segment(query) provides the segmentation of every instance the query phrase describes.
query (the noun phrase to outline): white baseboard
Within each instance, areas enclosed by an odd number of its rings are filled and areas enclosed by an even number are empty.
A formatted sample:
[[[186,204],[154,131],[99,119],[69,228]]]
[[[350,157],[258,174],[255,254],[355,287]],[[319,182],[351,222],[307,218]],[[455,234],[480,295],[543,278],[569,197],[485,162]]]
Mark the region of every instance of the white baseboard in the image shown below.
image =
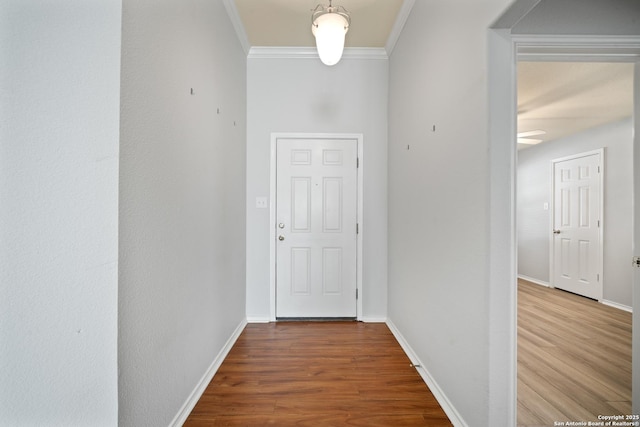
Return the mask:
[[[451,403],[437,383],[417,356],[411,347],[400,332],[395,326],[391,320],[387,320],[386,323],[400,345],[403,349],[430,390],[448,417],[452,424],[456,427],[468,427],[468,426],[462,417]]]
[[[386,323],[387,319],[386,317],[363,317],[357,320],[367,323]],[[270,323],[271,319],[264,317],[247,317],[247,322],[250,323]]]
[[[550,286],[549,282],[547,282],[537,279],[524,275],[518,274],[517,278],[525,280],[532,283],[547,287],[551,287]]]
[[[247,317],[247,323],[270,323],[270,318],[266,317]]]
[[[611,301],[602,299],[601,302],[603,304],[609,306],[628,312],[632,313],[633,312],[633,308],[629,306],[618,303]]]
[[[387,322],[387,318],[385,317],[363,317],[359,319],[359,320],[366,323],[385,323]]]
[[[183,425],[217,371],[243,330],[247,324],[247,320],[243,320],[234,331],[213,361],[197,385],[169,425],[169,427],[179,427]]]

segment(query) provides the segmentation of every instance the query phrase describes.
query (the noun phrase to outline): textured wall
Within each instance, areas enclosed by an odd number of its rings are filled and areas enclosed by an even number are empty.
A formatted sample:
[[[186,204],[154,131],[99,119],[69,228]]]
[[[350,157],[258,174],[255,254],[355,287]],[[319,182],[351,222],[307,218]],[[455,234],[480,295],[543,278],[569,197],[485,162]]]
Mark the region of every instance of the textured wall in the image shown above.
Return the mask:
[[[488,180],[489,175],[487,125],[487,28],[507,5],[507,1],[416,1],[390,60],[389,148],[389,317],[405,338],[464,421],[471,426],[489,425],[489,356],[488,209],[489,205]]]
[[[121,1],[62,1],[6,0],[0,3],[0,189],[0,425],[104,426],[117,424],[117,259],[119,90]]]
[[[534,34],[593,35],[637,35],[640,28],[640,3],[636,0],[541,0],[532,11],[513,27],[514,34]]]
[[[235,329],[245,319],[245,228],[244,213],[245,163],[246,59],[221,1],[197,0],[127,0],[123,3],[120,204],[119,342],[119,424],[123,426],[169,425]]]

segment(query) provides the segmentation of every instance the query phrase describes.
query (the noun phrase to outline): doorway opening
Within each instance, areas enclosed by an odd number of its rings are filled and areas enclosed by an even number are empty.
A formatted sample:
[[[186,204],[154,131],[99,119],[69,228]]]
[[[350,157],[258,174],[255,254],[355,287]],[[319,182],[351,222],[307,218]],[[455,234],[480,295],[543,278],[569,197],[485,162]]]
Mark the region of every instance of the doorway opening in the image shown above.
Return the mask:
[[[631,258],[632,196],[632,166],[633,64],[594,62],[520,62],[518,66],[518,134],[536,134],[518,144],[517,174],[518,304],[518,400],[517,426],[552,424],[555,420],[596,421],[599,413],[631,413],[631,300],[632,276],[623,259]],[[591,351],[595,342],[616,349],[604,357]],[[564,293],[560,288],[603,303]],[[564,389],[564,398],[556,393]],[[603,254],[605,241],[608,253]]]
[[[516,66],[519,53],[537,53],[557,58],[561,55],[592,62],[601,60],[605,56],[609,61],[640,62],[640,35],[620,36],[581,36],[553,35],[548,32],[561,32],[562,28],[549,29],[547,24],[545,34],[522,35],[512,34],[512,27],[538,3],[520,1],[508,11],[489,31],[489,89],[490,177],[490,232],[489,243],[490,259],[489,264],[490,342],[489,367],[490,407],[489,420],[492,425],[516,425],[517,393],[517,286],[516,198],[515,194],[516,176],[516,148],[514,142],[516,135]],[[634,113],[634,148],[640,144],[637,109]],[[640,351],[640,328],[635,327],[633,353],[638,356]],[[633,357],[633,378],[640,381],[640,358]],[[640,408],[640,394],[637,389],[632,397],[634,412]],[[638,224],[634,224],[634,247],[639,248]],[[632,305],[640,307],[640,292],[634,292]],[[634,185],[634,210],[638,202],[638,187]],[[634,311],[634,323],[640,322],[640,308]],[[634,288],[638,285],[640,274],[634,271]],[[634,176],[636,185],[640,177],[635,167]],[[634,150],[634,157],[638,159],[638,150]],[[635,93],[636,104],[640,97]],[[637,65],[635,75],[639,74]]]

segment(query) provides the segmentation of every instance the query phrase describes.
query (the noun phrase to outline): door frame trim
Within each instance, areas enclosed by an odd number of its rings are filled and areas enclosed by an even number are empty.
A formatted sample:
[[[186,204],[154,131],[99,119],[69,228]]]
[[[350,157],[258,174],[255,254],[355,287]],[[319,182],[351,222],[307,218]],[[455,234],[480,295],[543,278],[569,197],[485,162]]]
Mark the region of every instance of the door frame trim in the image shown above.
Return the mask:
[[[363,262],[362,258],[363,250],[362,241],[366,229],[363,224],[363,172],[364,168],[363,147],[363,134],[351,133],[289,133],[271,132],[270,161],[269,231],[270,242],[269,251],[270,278],[269,305],[270,309],[269,318],[272,322],[276,322],[276,192],[277,165],[276,158],[277,140],[282,139],[314,139],[355,140],[357,145],[357,153],[359,161],[359,166],[357,172],[357,221],[359,225],[359,230],[356,241],[356,285],[358,296],[356,303],[356,319],[362,321],[362,304],[364,291],[362,282],[363,272]]]
[[[550,175],[551,190],[549,215],[550,221],[550,228],[549,232],[552,233],[555,226],[554,222],[555,218],[555,179],[554,168],[555,164],[563,161],[572,160],[593,155],[600,155],[599,166],[601,170],[599,177],[600,192],[599,197],[599,212],[600,226],[598,230],[598,247],[599,253],[598,260],[599,288],[597,301],[602,302],[603,298],[604,280],[604,202],[605,147],[597,149],[558,158],[550,160]],[[555,263],[555,239],[550,237],[549,241],[550,249],[549,254],[550,258],[549,263],[549,286],[556,289],[556,284],[554,279]]]
[[[516,0],[493,26],[488,29],[488,82],[489,98],[488,102],[489,134],[489,187],[490,191],[489,222],[490,231],[489,240],[489,343],[489,425],[517,425],[517,269],[516,214],[515,207],[516,161],[517,155],[515,146],[517,101],[516,72],[520,49],[526,47],[532,49],[552,49],[566,57],[571,57],[570,50],[577,48],[581,50],[580,60],[590,59],[598,60],[604,50],[610,61],[636,62],[640,56],[640,36],[608,36],[604,35],[574,36],[543,34],[516,35],[511,33],[511,28],[534,8],[539,0]],[[632,397],[634,409],[640,408],[640,392],[636,391]],[[640,370],[634,363],[633,378],[640,378]],[[636,143],[640,133],[636,132]]]

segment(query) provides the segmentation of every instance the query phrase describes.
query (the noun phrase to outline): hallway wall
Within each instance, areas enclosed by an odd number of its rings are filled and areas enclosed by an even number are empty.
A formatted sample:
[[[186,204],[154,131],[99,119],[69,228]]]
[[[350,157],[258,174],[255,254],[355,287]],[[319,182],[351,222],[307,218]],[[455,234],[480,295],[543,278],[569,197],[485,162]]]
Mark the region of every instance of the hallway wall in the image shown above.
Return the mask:
[[[125,0],[123,4],[120,202],[119,336],[118,349],[119,377],[119,426],[166,426],[172,421],[234,331],[245,320],[245,180],[246,56],[239,43],[222,1],[198,0]]]
[[[390,60],[389,150],[389,318],[402,334],[465,423],[470,426],[485,426],[489,424],[489,320],[488,245],[488,179],[489,175],[487,125],[487,29],[509,3],[505,0],[416,1]]]
[[[0,219],[0,426],[40,425],[55,426],[112,426],[117,424],[117,377],[118,159],[121,1],[110,0],[49,2],[29,0],[3,0],[0,4]]]
[[[603,34],[624,36],[637,35],[639,30],[638,14],[640,6],[637,0],[539,0],[535,8],[515,25],[512,30],[514,34],[544,34],[581,35],[603,35]]]
[[[387,111],[388,63],[386,59],[344,59],[333,67],[324,66],[318,59],[253,58],[248,59],[247,152],[247,315],[250,320],[268,320],[270,315],[269,210],[256,208],[255,197],[270,195],[270,140],[272,132],[341,133],[362,133],[364,140],[363,161],[364,223],[360,225],[363,232],[363,317],[367,320],[385,320],[387,312],[387,161]]]

